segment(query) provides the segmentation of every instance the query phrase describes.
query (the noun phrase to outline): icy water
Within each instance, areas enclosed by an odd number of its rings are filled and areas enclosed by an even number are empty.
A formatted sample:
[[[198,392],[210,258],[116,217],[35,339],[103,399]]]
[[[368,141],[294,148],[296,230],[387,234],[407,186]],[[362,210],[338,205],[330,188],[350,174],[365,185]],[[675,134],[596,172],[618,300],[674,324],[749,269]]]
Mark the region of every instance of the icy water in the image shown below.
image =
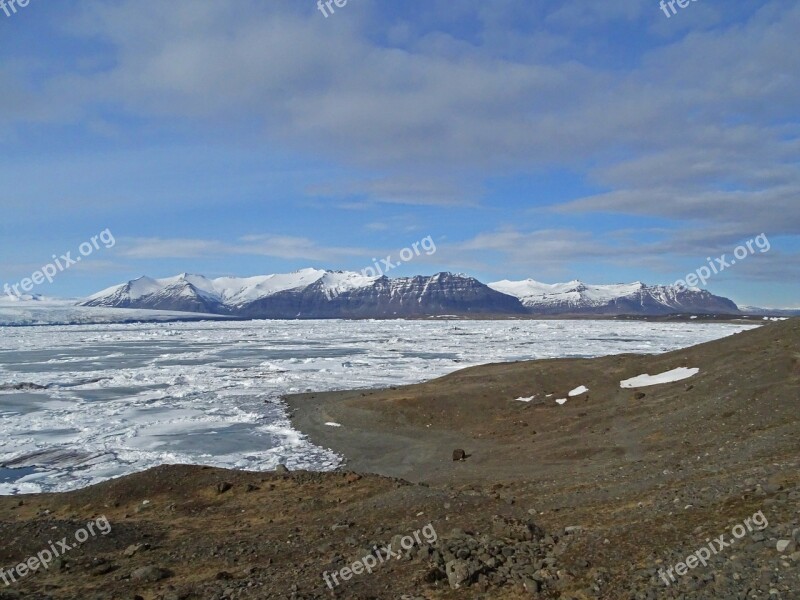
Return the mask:
[[[586,357],[626,352],[659,353],[723,337],[749,327],[727,324],[663,323],[592,321],[258,321],[242,323],[217,322],[0,328],[0,384],[34,383],[48,389],[0,392],[0,495],[72,489],[165,463],[196,463],[265,471],[283,462],[293,469],[329,470],[339,465],[339,456],[313,445],[289,425],[280,397],[292,392],[378,387],[423,381],[475,364],[552,357]]]

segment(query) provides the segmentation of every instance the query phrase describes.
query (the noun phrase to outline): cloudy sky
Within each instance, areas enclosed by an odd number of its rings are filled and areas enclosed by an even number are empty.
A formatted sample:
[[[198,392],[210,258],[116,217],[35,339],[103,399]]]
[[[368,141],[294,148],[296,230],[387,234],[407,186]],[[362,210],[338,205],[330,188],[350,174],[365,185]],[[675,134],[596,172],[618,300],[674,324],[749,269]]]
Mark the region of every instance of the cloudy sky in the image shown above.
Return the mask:
[[[0,284],[17,281],[108,228],[116,241],[34,291],[48,295],[79,296],[143,274],[159,277],[186,271],[215,276],[285,272],[308,266],[359,270],[430,235],[438,249],[395,270],[390,275],[462,271],[486,281],[507,278],[561,281],[670,283],[764,232],[771,250],[750,256],[708,281],[708,289],[744,304],[800,307],[800,4],[793,0],[697,0],[668,19],[655,0],[458,0],[353,0],[324,17],[314,0],[172,0],[168,2],[35,0],[0,21]]]

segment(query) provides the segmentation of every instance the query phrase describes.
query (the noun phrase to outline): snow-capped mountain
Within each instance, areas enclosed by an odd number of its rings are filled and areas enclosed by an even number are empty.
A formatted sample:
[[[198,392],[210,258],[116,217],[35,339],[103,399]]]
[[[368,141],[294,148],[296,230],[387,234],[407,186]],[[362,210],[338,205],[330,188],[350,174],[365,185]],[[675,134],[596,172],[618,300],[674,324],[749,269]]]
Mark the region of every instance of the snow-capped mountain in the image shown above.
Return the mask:
[[[472,277],[442,273],[428,277],[420,276],[407,278],[369,277],[353,272],[304,269],[293,273],[246,278],[221,278],[211,280],[198,275],[183,274],[167,279],[140,278],[99,292],[83,302],[82,306],[126,308],[135,308],[212,313],[250,318],[384,318],[439,315],[444,314],[525,314],[525,309],[517,299],[495,291]]]
[[[772,308],[748,306],[739,307],[741,312],[748,315],[771,316],[789,317],[800,316],[800,308]]]
[[[471,277],[449,273],[391,279],[387,277],[370,277],[353,272],[304,269],[292,273],[243,278],[209,279],[199,275],[184,274],[164,279],[140,278],[102,291],[82,302],[82,306],[146,309],[192,312],[250,318],[294,319],[299,318],[382,318],[457,315],[661,315],[677,313],[710,314],[737,314],[739,310],[732,301],[698,289],[681,290],[670,286],[648,286],[639,282],[619,285],[587,285],[577,281],[561,284],[544,284],[532,280],[516,281],[501,281],[487,285]]]
[[[528,279],[519,281],[504,280],[488,284],[494,290],[516,297],[531,313],[544,315],[563,314],[588,314],[609,315],[622,314],[659,315],[679,313],[692,313],[739,314],[739,308],[730,300],[696,288],[682,289],[672,286],[649,286],[639,282],[628,284],[604,285],[591,285],[575,280],[567,283],[547,284]]]
[[[313,269],[304,269],[293,273],[241,278],[224,277],[212,280],[202,276],[184,273],[171,278],[157,279],[143,277],[109,288],[91,296],[81,304],[87,306],[126,308],[141,308],[224,314],[234,314],[236,310],[253,302],[288,290],[304,288],[322,279],[329,272]]]

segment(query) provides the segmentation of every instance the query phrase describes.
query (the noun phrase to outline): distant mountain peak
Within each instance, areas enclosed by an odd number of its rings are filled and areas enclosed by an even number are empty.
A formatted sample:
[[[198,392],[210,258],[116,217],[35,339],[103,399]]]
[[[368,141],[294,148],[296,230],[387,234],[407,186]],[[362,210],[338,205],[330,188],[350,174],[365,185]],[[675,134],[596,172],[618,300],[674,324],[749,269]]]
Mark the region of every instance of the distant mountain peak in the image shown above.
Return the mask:
[[[548,284],[529,279],[518,281],[503,280],[487,285],[470,276],[443,271],[430,276],[416,276],[391,279],[386,276],[370,276],[351,271],[304,268],[291,273],[266,275],[243,278],[229,277],[209,279],[202,275],[182,273],[174,277],[157,279],[144,276],[102,291],[88,298],[82,305],[198,312],[254,318],[380,318],[451,315],[611,315],[619,314],[658,315],[674,313],[711,313],[734,314],[739,310],[734,303],[703,290],[682,290],[669,286],[648,286],[638,281],[630,284],[594,285],[575,280],[565,283]]]
[[[519,281],[504,280],[488,284],[492,289],[517,297],[525,307],[535,314],[636,314],[656,315],[679,313],[710,313],[737,314],[738,308],[731,300],[713,295],[704,290],[684,290],[671,286],[649,286],[639,281],[627,284],[595,285],[575,280],[562,284],[546,284],[530,279]]]

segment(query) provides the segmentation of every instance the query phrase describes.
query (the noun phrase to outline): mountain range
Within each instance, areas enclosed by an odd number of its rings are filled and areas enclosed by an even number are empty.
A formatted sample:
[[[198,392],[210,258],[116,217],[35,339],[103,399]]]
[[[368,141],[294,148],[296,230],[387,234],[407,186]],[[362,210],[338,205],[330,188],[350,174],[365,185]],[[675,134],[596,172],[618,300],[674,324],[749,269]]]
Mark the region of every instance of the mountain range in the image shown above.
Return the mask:
[[[739,314],[738,306],[730,300],[696,288],[683,289],[672,286],[649,286],[640,282],[614,285],[591,285],[576,281],[558,284],[544,284],[531,279],[520,281],[502,281],[486,284],[466,275],[448,273],[398,278],[370,277],[354,272],[321,270],[308,268],[291,273],[242,278],[227,277],[214,279],[185,273],[171,278],[157,279],[143,277],[103,290],[81,302],[82,306],[179,311],[262,319],[373,318],[408,318],[432,316],[525,316],[639,315],[652,316],[675,314]]]

